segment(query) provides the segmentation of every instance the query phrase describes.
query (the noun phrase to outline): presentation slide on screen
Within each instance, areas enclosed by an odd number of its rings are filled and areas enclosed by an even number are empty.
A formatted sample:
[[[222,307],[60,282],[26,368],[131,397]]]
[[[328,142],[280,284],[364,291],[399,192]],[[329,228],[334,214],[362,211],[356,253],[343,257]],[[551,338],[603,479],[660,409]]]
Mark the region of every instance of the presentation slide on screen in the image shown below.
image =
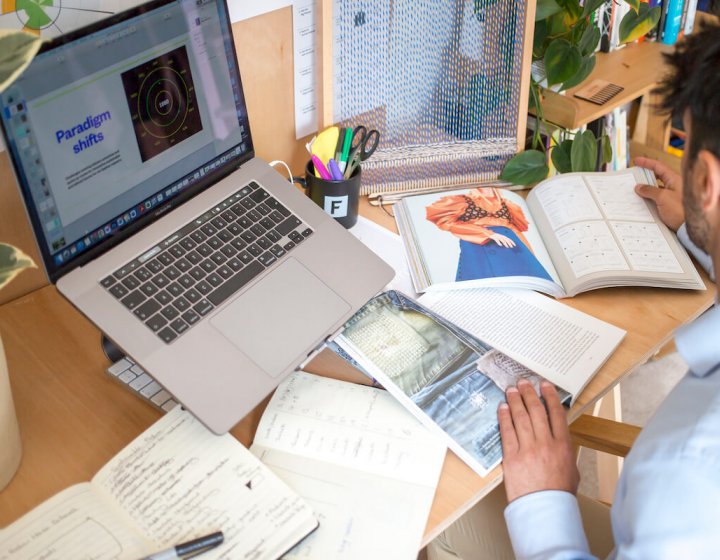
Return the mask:
[[[28,102],[29,113],[62,223],[69,224],[188,155],[212,140],[204,99],[201,92],[196,91],[190,59],[185,44],[138,58],[135,66],[124,62],[120,67],[106,69],[58,92]]]

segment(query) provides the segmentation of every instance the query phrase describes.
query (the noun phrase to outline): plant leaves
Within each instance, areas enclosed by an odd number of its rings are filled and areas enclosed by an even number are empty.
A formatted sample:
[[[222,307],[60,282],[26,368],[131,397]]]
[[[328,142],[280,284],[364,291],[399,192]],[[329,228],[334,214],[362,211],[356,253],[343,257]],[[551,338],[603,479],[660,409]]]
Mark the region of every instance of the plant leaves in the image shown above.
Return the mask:
[[[581,38],[578,44],[578,49],[579,47],[582,56],[587,56],[593,54],[601,37],[600,29],[593,25],[588,25],[585,29]]]
[[[527,150],[516,155],[508,161],[500,176],[501,180],[520,185],[527,185],[539,182],[545,178],[549,171],[546,161],[545,154],[537,150]]]
[[[557,13],[562,9],[555,0],[538,0],[536,9],[535,20],[536,22],[544,20]]]
[[[532,56],[534,60],[541,59],[543,58],[545,50],[545,41],[548,35],[548,28],[546,20],[542,20],[535,23],[533,42],[533,49]]]
[[[613,154],[612,147],[609,136],[604,132],[601,137],[601,144],[602,164],[609,164],[613,158]]]
[[[4,91],[19,75],[32,60],[39,49],[41,44],[41,40],[38,36],[18,30],[0,29],[0,92]]]
[[[579,49],[568,41],[564,39],[555,39],[549,45],[546,50],[544,60],[547,79],[549,86],[567,81],[579,71],[582,60]]]
[[[32,259],[16,248],[8,244],[0,243],[0,290],[23,270],[29,267],[36,267]]]
[[[571,149],[573,141],[568,139],[553,148],[551,152],[551,159],[555,167],[559,173],[567,173],[572,171],[571,162]]]
[[[587,19],[579,19],[576,24],[572,27],[570,35],[568,38],[573,45],[579,46],[580,41],[586,30],[590,26]]]
[[[654,28],[660,19],[661,9],[660,7],[649,8],[647,3],[641,3],[637,13],[632,11],[628,12],[623,18],[620,24],[619,32],[620,42],[625,43],[633,41],[641,37]]]
[[[595,56],[591,56],[582,59],[581,65],[577,73],[562,84],[561,91],[568,89],[577,85],[584,81],[591,73],[595,66],[596,60]]]
[[[577,22],[581,15],[583,10],[580,4],[579,0],[556,0],[561,7],[565,15],[566,20],[569,25],[573,25]]]
[[[641,0],[625,0],[625,1],[636,13],[638,12],[640,8]]]
[[[571,168],[573,172],[590,172],[596,170],[597,156],[597,145],[595,136],[591,131],[587,130],[576,135],[573,141],[571,149]]]
[[[582,17],[586,17],[596,11],[599,7],[605,3],[605,0],[586,0],[583,8]]]
[[[570,26],[566,20],[564,13],[560,12],[550,17],[547,21],[548,23],[548,33],[551,37],[556,38],[565,35],[570,32]]]

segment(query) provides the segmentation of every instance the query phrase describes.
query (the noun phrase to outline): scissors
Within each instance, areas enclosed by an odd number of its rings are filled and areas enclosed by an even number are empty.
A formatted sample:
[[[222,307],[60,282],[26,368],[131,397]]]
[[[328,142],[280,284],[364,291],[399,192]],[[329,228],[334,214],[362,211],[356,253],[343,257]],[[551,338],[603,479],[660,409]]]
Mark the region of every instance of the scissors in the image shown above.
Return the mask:
[[[361,162],[367,160],[376,150],[378,146],[380,138],[380,133],[375,129],[368,130],[365,126],[359,125],[354,129],[351,141],[350,151],[348,155],[347,165],[344,174],[345,178],[350,178]]]

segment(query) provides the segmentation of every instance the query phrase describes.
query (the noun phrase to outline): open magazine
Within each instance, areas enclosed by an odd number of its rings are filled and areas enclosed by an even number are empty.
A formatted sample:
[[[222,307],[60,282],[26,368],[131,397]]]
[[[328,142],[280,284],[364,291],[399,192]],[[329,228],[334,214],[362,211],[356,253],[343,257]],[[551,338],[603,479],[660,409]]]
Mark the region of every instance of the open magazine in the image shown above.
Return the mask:
[[[571,297],[584,291],[611,286],[642,286],[696,289],[706,289],[691,260],[675,236],[661,221],[654,206],[635,194],[634,186],[641,183],[656,185],[655,177],[649,170],[636,167],[622,171],[595,173],[573,173],[556,176],[539,183],[525,199],[512,191],[489,187],[471,188],[405,197],[395,207],[397,224],[406,250],[416,292],[479,287],[510,287],[534,289],[556,297]]]
[[[372,299],[348,321],[335,343],[425,425],[437,433],[456,454],[483,477],[500,462],[502,453],[496,409],[505,400],[504,389],[516,384],[519,378],[526,378],[539,390],[541,377],[512,358],[474,337],[400,292],[387,291]],[[549,371],[545,378],[557,386],[564,405],[569,405],[576,393],[584,387],[593,372],[580,379],[576,376],[554,375]],[[569,392],[566,387],[572,387],[575,392]]]

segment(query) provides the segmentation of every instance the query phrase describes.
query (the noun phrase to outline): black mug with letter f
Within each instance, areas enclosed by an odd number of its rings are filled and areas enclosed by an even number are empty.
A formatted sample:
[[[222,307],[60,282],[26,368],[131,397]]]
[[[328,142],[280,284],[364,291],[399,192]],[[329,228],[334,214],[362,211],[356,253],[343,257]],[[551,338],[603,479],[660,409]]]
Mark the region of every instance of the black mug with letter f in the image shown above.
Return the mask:
[[[356,224],[358,216],[360,181],[361,183],[361,169],[358,165],[350,178],[341,180],[326,180],[315,176],[315,169],[313,164],[311,160],[306,165],[304,186],[309,197],[329,215],[346,228],[351,228]]]

